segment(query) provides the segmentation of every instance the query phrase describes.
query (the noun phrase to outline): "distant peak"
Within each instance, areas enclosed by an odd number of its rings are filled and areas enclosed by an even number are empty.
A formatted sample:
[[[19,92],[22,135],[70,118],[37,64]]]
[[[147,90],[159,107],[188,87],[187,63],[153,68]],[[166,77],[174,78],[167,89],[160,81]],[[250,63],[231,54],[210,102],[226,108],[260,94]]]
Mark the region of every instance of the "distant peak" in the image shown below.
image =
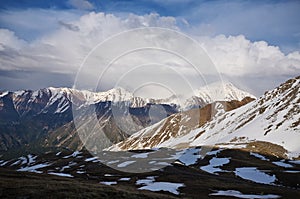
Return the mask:
[[[215,82],[211,83],[199,88],[196,92],[196,96],[204,98],[208,103],[210,103],[214,101],[223,101],[238,100],[240,101],[246,97],[250,97],[256,99],[256,97],[248,92],[245,91],[238,88],[233,84],[231,82],[225,81],[217,81],[219,82]]]

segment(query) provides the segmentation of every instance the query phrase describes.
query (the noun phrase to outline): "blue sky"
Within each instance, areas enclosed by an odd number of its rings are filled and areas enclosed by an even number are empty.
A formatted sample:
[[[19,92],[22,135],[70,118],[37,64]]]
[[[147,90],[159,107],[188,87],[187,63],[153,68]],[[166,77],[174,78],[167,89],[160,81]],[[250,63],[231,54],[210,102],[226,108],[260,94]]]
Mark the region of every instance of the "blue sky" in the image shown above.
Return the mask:
[[[210,34],[215,35],[219,34],[232,35],[237,35],[242,34],[251,40],[263,40],[268,42],[269,44],[279,46],[284,52],[288,52],[300,49],[300,25],[299,21],[300,17],[300,1],[294,1],[225,1],[179,0],[166,0],[162,1],[158,0],[88,0],[93,7],[89,8],[72,5],[69,0],[54,0],[50,1],[28,0],[19,0],[9,1],[1,0],[0,6],[1,12],[16,10],[36,9],[55,10],[64,10],[74,14],[74,18],[90,11],[113,13],[120,16],[130,13],[140,15],[152,13],[157,13],[162,16],[172,16],[177,18],[186,20],[191,26],[204,25],[211,25],[212,27]],[[44,31],[44,26],[39,30],[23,30],[15,24],[0,18],[0,27],[15,30],[19,36],[24,35],[24,39],[33,39]],[[31,31],[31,34],[22,34],[22,32]],[[50,24],[48,30],[53,28]],[[178,26],[184,26],[182,23]]]
[[[257,95],[261,94],[266,90],[270,89],[286,79],[300,74],[300,1],[257,1],[235,1],[217,0],[211,1],[191,0],[63,0],[44,1],[38,0],[16,0],[12,1],[0,0],[0,90],[36,89],[49,86],[72,86],[76,70],[87,53],[95,44],[112,35],[133,28],[148,26],[156,26],[174,29],[181,31],[200,42],[219,67],[224,76]],[[254,85],[259,79],[261,83]],[[228,71],[240,71],[232,73]],[[99,34],[103,38],[98,38]]]

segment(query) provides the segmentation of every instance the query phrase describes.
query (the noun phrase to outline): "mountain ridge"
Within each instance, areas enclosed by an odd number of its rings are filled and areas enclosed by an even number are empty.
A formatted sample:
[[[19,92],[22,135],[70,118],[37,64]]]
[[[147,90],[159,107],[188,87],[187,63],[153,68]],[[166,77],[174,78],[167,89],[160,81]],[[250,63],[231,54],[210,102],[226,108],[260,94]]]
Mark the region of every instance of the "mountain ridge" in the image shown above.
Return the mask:
[[[165,98],[158,99],[139,97],[141,96],[134,96],[134,94],[121,87],[115,88],[110,89],[106,91],[97,92],[86,90],[80,90],[72,88],[62,87],[49,87],[36,90],[23,90],[12,92],[14,91],[6,91],[0,92],[0,99],[9,93],[13,93],[16,99],[17,98],[29,92],[32,101],[44,94],[42,92],[55,96],[50,100],[54,100],[58,98],[65,97],[72,102],[72,95],[74,98],[74,103],[77,100],[85,101],[86,104],[90,104],[97,103],[105,101],[117,102],[118,101],[130,101],[132,107],[140,107],[144,106],[148,103],[161,104],[176,105],[177,107],[181,107],[181,109],[186,110],[192,108],[196,106],[202,106],[206,104],[211,103],[215,101],[222,101],[241,100],[246,97],[256,98],[255,96],[245,91],[239,89],[229,82],[217,82],[201,87],[195,90],[193,95],[189,98],[185,99],[184,103],[181,103],[172,96]]]

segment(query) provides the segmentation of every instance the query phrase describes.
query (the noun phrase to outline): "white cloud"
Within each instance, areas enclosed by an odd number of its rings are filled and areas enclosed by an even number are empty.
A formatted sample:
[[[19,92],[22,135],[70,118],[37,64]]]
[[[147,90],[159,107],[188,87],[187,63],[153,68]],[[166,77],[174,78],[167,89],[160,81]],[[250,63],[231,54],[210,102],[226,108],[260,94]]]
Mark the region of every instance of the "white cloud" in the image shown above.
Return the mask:
[[[75,74],[78,68],[89,51],[99,43],[115,34],[134,28],[145,27],[163,27],[175,30],[180,30],[177,25],[177,20],[172,17],[162,17],[157,14],[139,15],[130,14],[125,17],[118,17],[112,14],[90,12],[84,15],[77,20],[70,21],[70,20],[65,21],[61,18],[57,21],[58,27],[31,42],[26,42],[15,36],[14,32],[3,29],[0,30],[1,55],[0,60],[0,70],[10,70],[35,71],[66,74]],[[252,76],[262,76],[266,75],[270,76],[283,75],[294,76],[300,74],[300,52],[295,52],[285,55],[278,47],[269,45],[264,41],[259,41],[253,42],[244,37],[243,35],[227,37],[223,35],[219,35],[215,37],[201,37],[192,35],[201,45],[207,52],[221,73],[230,76],[239,76],[243,77]],[[159,60],[164,60],[164,64],[172,63],[180,73],[189,73],[188,67],[172,57],[168,56],[148,54],[140,54],[134,59],[122,59],[122,68],[115,70],[115,74],[123,73],[130,68],[129,64],[136,63],[148,63],[152,61],[155,56]],[[178,41],[178,46],[182,48],[184,52],[197,57],[197,52],[190,51],[189,46]],[[153,38],[152,42],[167,45],[167,35]],[[272,82],[270,88],[279,83],[277,82]],[[103,66],[99,64],[99,70],[104,70]],[[109,88],[111,86],[109,82],[105,82]],[[123,42],[135,42],[134,39],[130,41]],[[108,81],[114,78],[112,75]]]
[[[82,16],[79,20],[66,23],[60,20],[58,23],[63,25],[55,31],[48,33],[24,46],[16,51],[19,55],[10,63],[3,64],[3,56],[1,60],[2,62],[0,69],[6,69],[10,67],[11,70],[19,68],[25,69],[48,70],[52,72],[74,73],[86,55],[96,44],[113,35],[132,28],[151,26],[156,26],[170,28],[176,28],[175,23],[175,19],[171,17],[161,17],[156,14],[152,14],[141,16],[130,14],[127,19],[122,19],[111,14],[98,13],[92,12]],[[13,46],[16,48],[20,48],[21,40],[15,36],[13,32],[2,28],[1,35],[3,45]],[[66,24],[68,24],[68,28],[66,28]],[[73,30],[76,26],[76,31]]]
[[[94,7],[92,3],[91,3],[87,0],[69,0],[68,3],[69,4],[75,8],[85,10],[90,10],[94,9]]]
[[[244,37],[243,35],[225,37],[224,35],[220,35],[213,38],[209,38],[205,37],[199,38],[199,42],[201,42],[203,46],[211,57],[213,61],[221,72],[228,75],[237,76],[254,75],[258,76],[275,75],[297,75],[300,71],[300,59],[299,52],[295,52],[285,55],[278,47],[269,45],[264,41],[260,41],[252,42]]]
[[[20,49],[25,46],[26,42],[25,41],[18,38],[15,34],[15,33],[9,30],[5,29],[0,29],[0,51],[2,51],[6,48]]]

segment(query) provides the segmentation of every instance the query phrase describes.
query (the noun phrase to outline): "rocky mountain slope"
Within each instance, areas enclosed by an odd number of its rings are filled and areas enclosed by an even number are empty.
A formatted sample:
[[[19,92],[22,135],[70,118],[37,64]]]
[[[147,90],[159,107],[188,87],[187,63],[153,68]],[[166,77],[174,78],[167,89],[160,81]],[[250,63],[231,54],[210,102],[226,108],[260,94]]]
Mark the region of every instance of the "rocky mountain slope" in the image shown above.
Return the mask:
[[[148,149],[159,147],[162,145],[165,146],[178,149],[185,148],[189,146],[185,142],[167,145],[165,144],[170,142],[175,138],[183,136],[189,134],[192,130],[200,127],[217,115],[222,115],[224,112],[229,111],[244,105],[254,100],[253,98],[247,97],[240,101],[235,100],[231,101],[220,101],[208,104],[202,108],[198,109],[193,109],[175,114],[168,117],[153,125],[143,129],[122,142],[112,146],[108,150],[116,151],[121,150]]]
[[[273,90],[267,92],[258,99],[239,108],[225,113],[221,111],[218,112],[218,107],[222,109],[222,104],[217,104],[216,108],[217,112],[213,118],[207,123],[191,131],[182,133],[170,134],[171,131],[166,130],[165,125],[163,121],[133,135],[124,141],[110,148],[110,150],[126,150],[144,148],[161,147],[178,148],[205,145],[215,145],[239,148],[246,148],[250,146],[254,150],[263,149],[265,153],[274,153],[276,155],[294,157],[298,157],[300,153],[300,147],[299,143],[300,137],[300,94],[299,90],[300,84],[300,76],[289,80]],[[174,125],[173,128],[181,129],[185,126],[171,121],[176,118],[172,116],[164,120],[169,120]],[[275,152],[274,147],[276,151],[280,150],[280,154]],[[266,143],[270,143],[268,147]]]
[[[135,121],[139,123],[141,127],[148,125],[150,119],[148,114],[151,104],[139,100],[139,98],[132,98],[122,89],[115,89],[102,93],[95,93],[87,91],[79,91],[74,89],[62,88],[47,88],[36,91],[5,92],[0,95],[0,150],[6,151],[10,149],[28,145],[37,145],[46,146],[60,145],[67,141],[66,138],[71,139],[75,137],[75,127],[73,123],[73,108],[79,111],[86,109],[93,109],[101,123],[100,119],[107,121],[102,123],[104,128],[108,128],[112,138],[113,142],[122,141],[127,135],[117,125],[116,127],[111,108],[111,104],[120,100],[132,99],[133,105],[127,108],[131,116]],[[176,107],[167,105],[160,105],[164,108],[166,116],[177,112]],[[80,144],[79,139],[70,141],[76,143],[76,145]],[[85,115],[86,120],[90,115]],[[56,134],[56,139],[52,138]],[[51,140],[55,143],[50,142]],[[115,128],[110,128],[112,126]]]

